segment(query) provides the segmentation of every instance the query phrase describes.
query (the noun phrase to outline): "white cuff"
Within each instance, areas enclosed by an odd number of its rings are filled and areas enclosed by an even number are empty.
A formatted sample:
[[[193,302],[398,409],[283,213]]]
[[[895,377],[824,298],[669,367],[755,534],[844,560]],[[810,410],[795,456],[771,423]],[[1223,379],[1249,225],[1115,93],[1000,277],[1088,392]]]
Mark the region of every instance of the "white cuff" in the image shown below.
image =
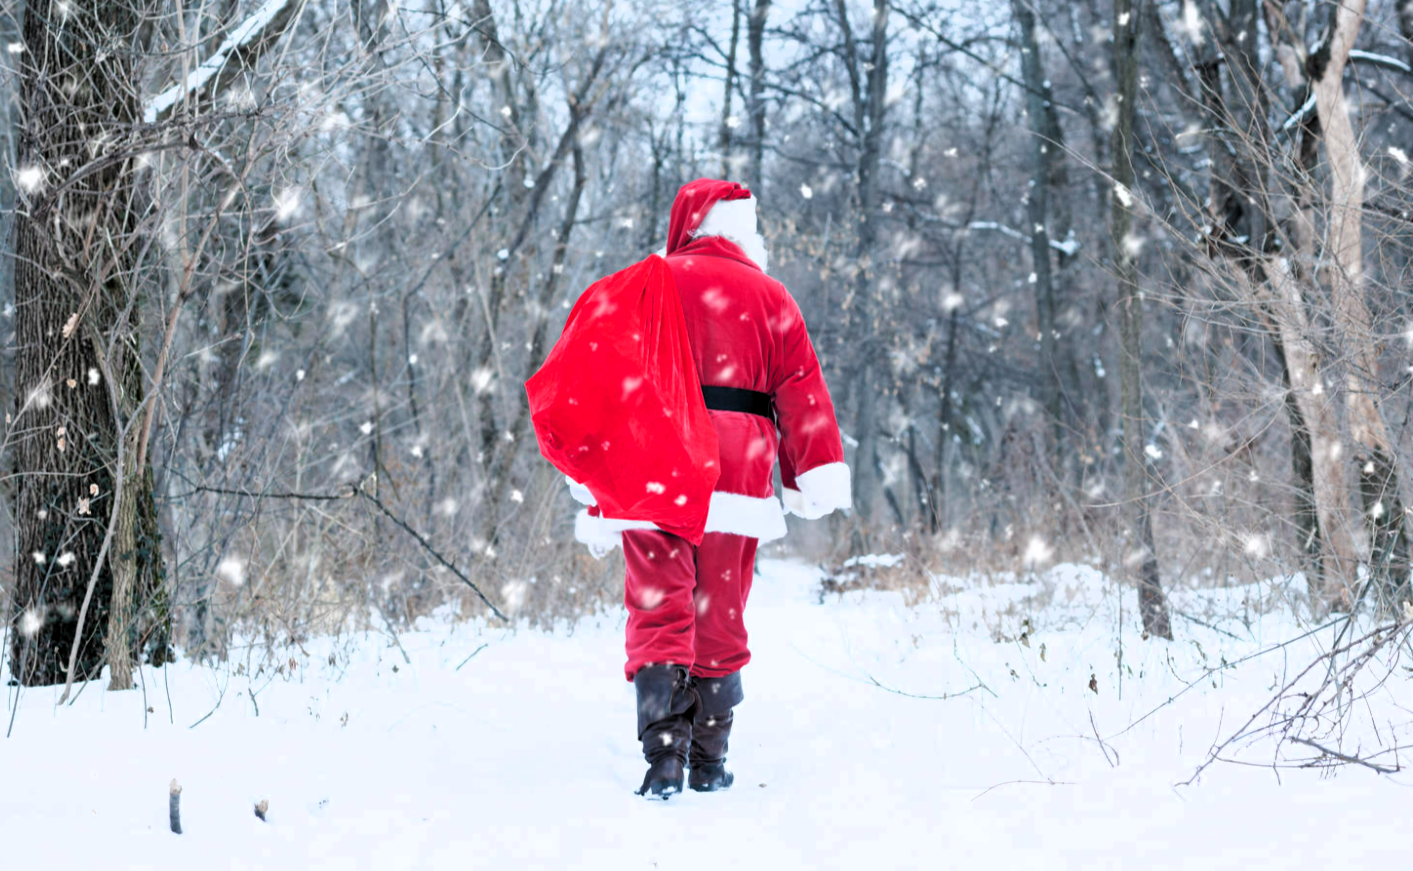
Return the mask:
[[[798,489],[784,488],[783,499],[786,510],[806,519],[817,519],[837,509],[848,509],[851,505],[851,474],[848,466],[840,461],[821,465],[796,475],[795,483]]]
[[[584,505],[596,505],[596,500],[589,489],[585,486],[575,481],[567,476],[564,477],[568,485],[571,496],[577,501]]]

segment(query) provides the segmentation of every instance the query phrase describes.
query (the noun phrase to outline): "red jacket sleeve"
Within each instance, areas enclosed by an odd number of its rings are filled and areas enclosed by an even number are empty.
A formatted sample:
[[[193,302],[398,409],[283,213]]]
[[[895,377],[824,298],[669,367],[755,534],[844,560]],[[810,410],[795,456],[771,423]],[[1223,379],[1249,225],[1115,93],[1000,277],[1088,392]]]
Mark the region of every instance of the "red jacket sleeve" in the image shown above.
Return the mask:
[[[775,333],[777,340],[772,391],[780,433],[779,455],[784,489],[783,499],[786,510],[805,518],[816,518],[851,505],[850,471],[844,460],[843,447],[833,404],[803,318],[795,301],[782,288],[782,298]]]

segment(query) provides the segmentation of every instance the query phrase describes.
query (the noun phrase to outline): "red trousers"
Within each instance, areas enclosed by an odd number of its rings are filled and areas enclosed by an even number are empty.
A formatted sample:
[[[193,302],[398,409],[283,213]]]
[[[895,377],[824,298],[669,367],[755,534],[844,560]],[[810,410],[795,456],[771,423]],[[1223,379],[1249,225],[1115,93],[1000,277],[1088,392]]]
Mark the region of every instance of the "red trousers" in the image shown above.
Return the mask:
[[[625,602],[629,614],[626,633],[626,678],[631,681],[639,669],[650,664],[690,665],[690,673],[699,677],[723,677],[740,670],[750,660],[743,614],[752,582],[757,539],[725,533],[707,533],[700,547],[670,533],[648,530],[631,530],[621,533],[626,565]]]

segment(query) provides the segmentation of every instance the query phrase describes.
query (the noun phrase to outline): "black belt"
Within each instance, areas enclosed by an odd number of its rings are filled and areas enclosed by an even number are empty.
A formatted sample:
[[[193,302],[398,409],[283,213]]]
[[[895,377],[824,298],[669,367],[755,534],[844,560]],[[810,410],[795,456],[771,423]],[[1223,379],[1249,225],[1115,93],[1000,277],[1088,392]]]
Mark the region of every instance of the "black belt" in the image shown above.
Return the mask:
[[[703,386],[702,389],[706,407],[710,410],[740,412],[754,414],[774,421],[773,403],[770,394],[746,389],[717,386]]]

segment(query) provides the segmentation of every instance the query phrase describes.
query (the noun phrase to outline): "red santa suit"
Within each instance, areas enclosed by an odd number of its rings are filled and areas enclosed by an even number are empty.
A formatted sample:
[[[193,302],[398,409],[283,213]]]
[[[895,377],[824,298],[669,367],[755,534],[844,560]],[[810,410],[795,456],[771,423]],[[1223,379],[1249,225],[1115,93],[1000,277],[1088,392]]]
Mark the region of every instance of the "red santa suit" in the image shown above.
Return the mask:
[[[709,390],[707,407],[718,437],[721,473],[711,497],[703,541],[698,546],[646,523],[603,518],[592,505],[576,518],[576,537],[600,553],[622,543],[627,567],[625,602],[628,609],[626,677],[630,680],[644,664],[687,664],[696,677],[721,677],[734,673],[750,660],[743,616],[752,581],[756,544],[784,537],[787,525],[772,483],[774,463],[780,459],[785,510],[810,519],[850,505],[850,478],[832,402],[799,308],[784,286],[765,274],[765,249],[756,230],[756,200],[739,184],[701,178],[682,187],[673,205],[665,255],[679,294],[697,370],[704,386],[750,391],[770,397],[774,418],[744,411],[713,409]],[[569,482],[576,498],[591,505],[592,495]]]

